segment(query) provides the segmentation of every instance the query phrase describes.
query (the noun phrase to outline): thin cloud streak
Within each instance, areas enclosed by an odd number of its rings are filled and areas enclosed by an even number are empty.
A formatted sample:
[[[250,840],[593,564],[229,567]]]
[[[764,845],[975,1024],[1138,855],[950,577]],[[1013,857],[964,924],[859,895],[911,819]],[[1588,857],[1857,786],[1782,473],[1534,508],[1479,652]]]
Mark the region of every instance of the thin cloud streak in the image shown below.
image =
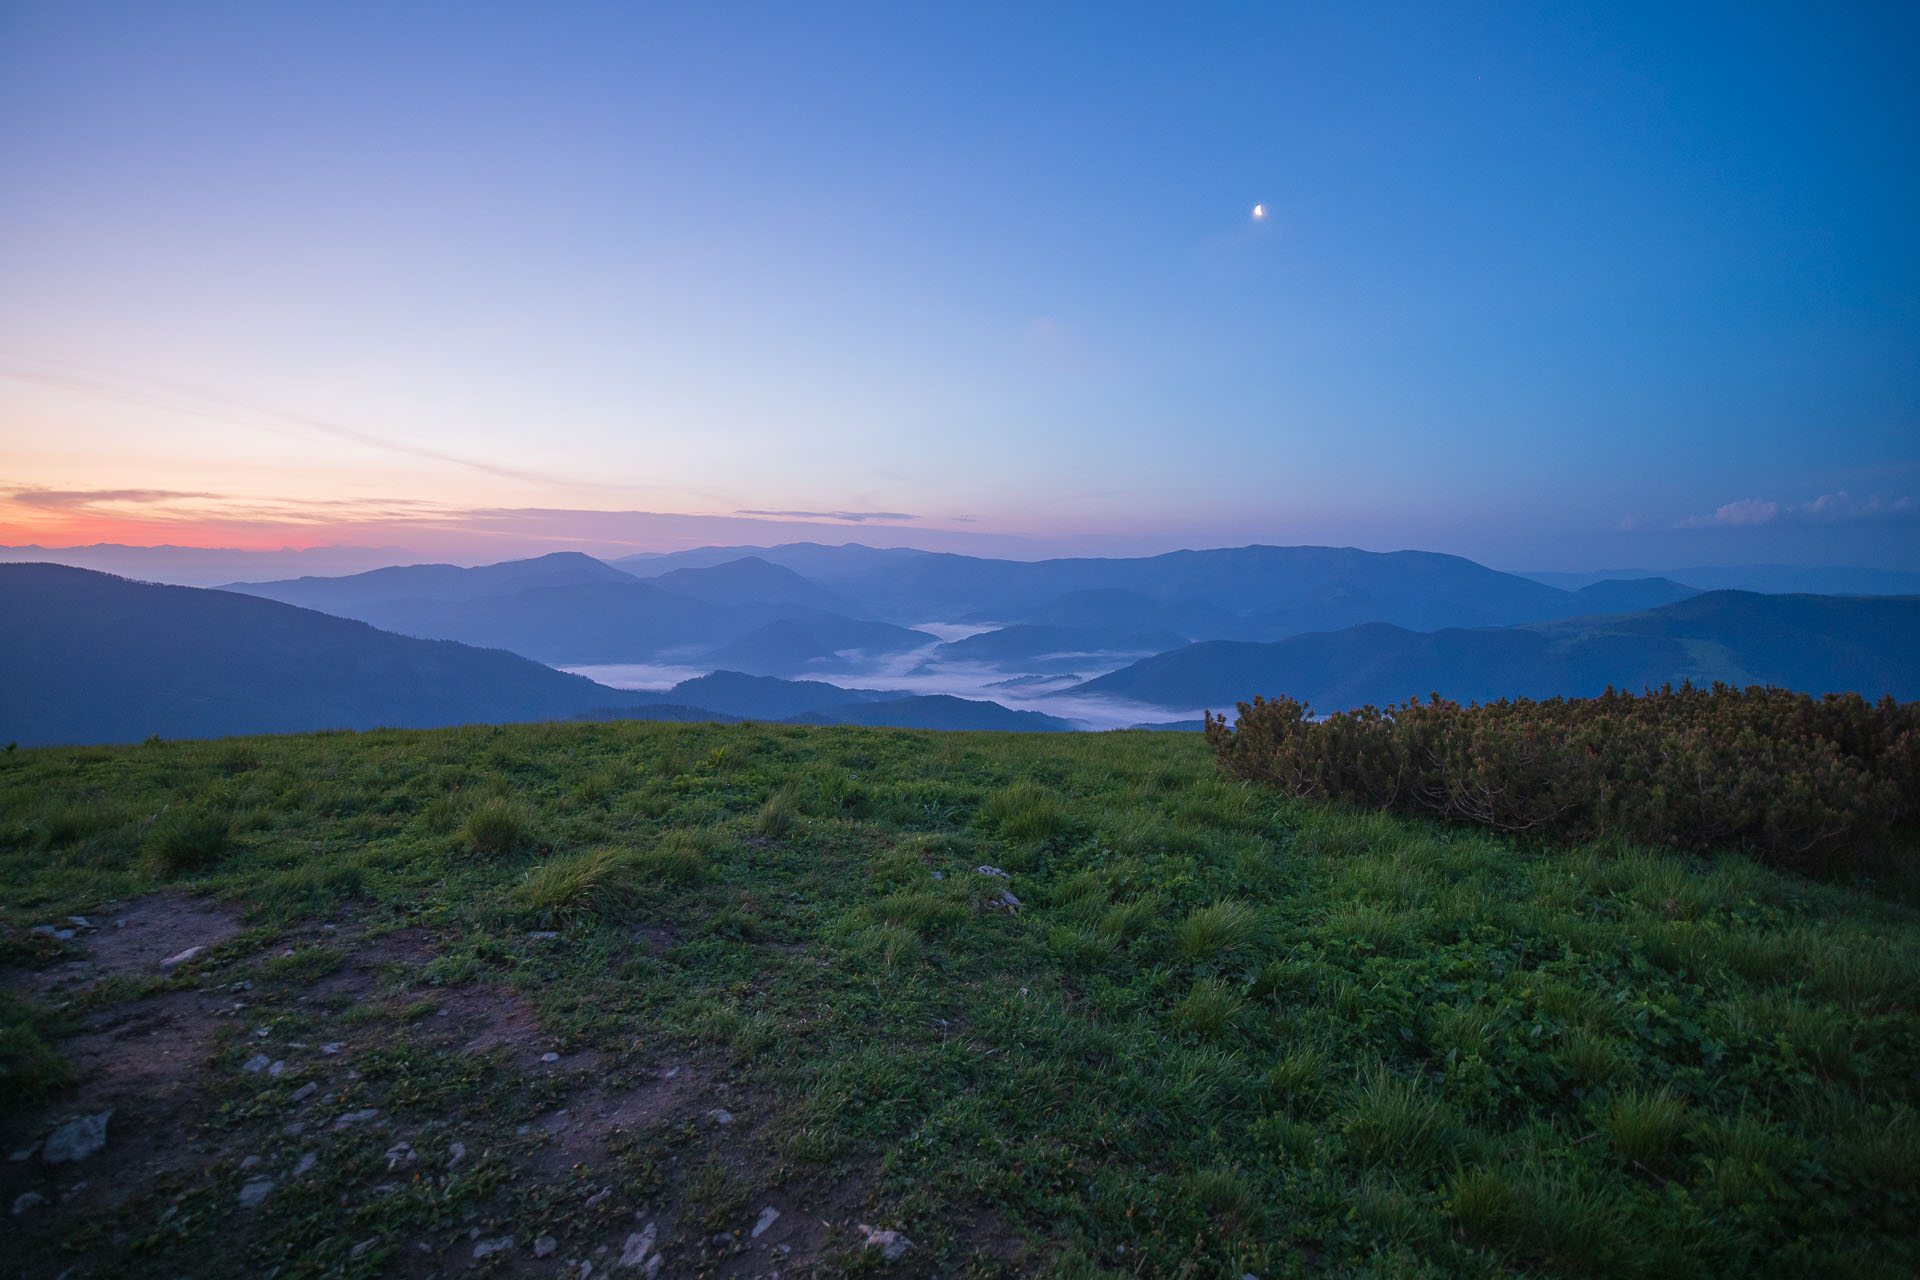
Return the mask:
[[[732,513],[738,516],[859,523],[869,521],[908,521],[919,520],[918,516],[909,513],[836,511],[830,512],[791,510],[768,510],[742,509]]]

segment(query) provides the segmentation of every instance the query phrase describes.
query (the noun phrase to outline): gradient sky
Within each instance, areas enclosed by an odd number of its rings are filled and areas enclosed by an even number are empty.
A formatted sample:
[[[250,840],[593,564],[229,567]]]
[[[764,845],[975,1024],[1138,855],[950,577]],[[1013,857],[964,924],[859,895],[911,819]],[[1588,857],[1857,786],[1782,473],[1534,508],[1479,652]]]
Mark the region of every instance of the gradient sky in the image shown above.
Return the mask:
[[[1920,567],[1920,8],[1912,4],[1292,5],[232,4],[0,1],[0,543],[397,546],[473,561],[568,545],[597,552],[812,538],[1029,556],[1265,542],[1432,548],[1519,570],[1774,561]]]

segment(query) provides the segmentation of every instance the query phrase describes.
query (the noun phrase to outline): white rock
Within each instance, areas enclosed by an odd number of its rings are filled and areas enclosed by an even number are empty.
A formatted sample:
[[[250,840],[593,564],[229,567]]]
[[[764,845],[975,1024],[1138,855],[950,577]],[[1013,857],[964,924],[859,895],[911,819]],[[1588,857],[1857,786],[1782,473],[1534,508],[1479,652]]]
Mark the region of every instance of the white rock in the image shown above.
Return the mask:
[[[263,1162],[261,1157],[257,1155],[250,1155],[241,1161],[239,1167],[243,1172],[257,1167]]]
[[[716,1126],[725,1126],[731,1124],[733,1120],[732,1114],[728,1110],[716,1108],[707,1112],[708,1116]]]
[[[514,1238],[510,1236],[505,1236],[493,1239],[481,1241],[475,1244],[472,1253],[473,1258],[478,1259],[484,1258],[496,1253],[502,1253],[512,1250],[514,1243]]]
[[[108,1122],[114,1111],[110,1109],[103,1112],[78,1118],[54,1130],[46,1140],[42,1155],[43,1160],[50,1164],[81,1160],[97,1152],[106,1144]]]
[[[558,1062],[560,1055],[556,1052],[547,1052],[542,1055],[540,1059],[541,1063],[549,1063]]]
[[[880,1249],[884,1261],[891,1262],[896,1261],[915,1246],[913,1242],[897,1231],[877,1229],[865,1224],[856,1224],[858,1228],[866,1237],[865,1247]]]
[[[649,1222],[641,1232],[633,1233],[628,1236],[623,1246],[621,1256],[615,1266],[622,1267],[632,1267],[644,1265],[653,1249],[657,1234],[657,1227]]]
[[[241,1207],[250,1209],[259,1205],[273,1189],[275,1184],[270,1178],[256,1177],[245,1183],[238,1194]]]
[[[317,1162],[317,1155],[311,1151],[302,1153],[291,1175],[296,1178],[303,1176],[311,1170]]]
[[[266,1054],[257,1054],[244,1061],[241,1067],[243,1072],[252,1073],[258,1073],[268,1068],[273,1060]]]
[[[277,1078],[284,1073],[287,1064],[282,1060],[276,1060],[269,1065],[266,1069],[268,1075],[273,1078]]]
[[[1010,878],[1007,872],[989,865],[980,865],[975,868],[976,874],[1001,878]]]
[[[365,1109],[343,1114],[334,1121],[332,1127],[337,1130],[347,1128],[373,1119],[379,1115],[378,1109]]]
[[[333,1042],[319,1046],[321,1053],[328,1055],[333,1055],[339,1053],[343,1047],[343,1042]]]
[[[89,929],[93,928],[88,919],[83,916],[67,916],[68,922],[84,929]]]
[[[596,1192],[585,1201],[585,1206],[589,1208],[596,1207],[610,1198],[613,1188],[609,1185]]]
[[[543,1236],[538,1238],[533,1242],[532,1249],[535,1258],[544,1258],[551,1255],[557,1248],[557,1240],[550,1236]]]
[[[750,1238],[757,1238],[773,1225],[781,1215],[779,1209],[767,1205],[761,1212],[750,1234]]]
[[[201,954],[206,950],[206,946],[192,946],[162,961],[160,967],[164,969],[169,969],[187,962]]]
[[[645,1262],[644,1273],[646,1280],[654,1280],[662,1268],[663,1262],[663,1256],[656,1252]]]
[[[390,1171],[410,1165],[416,1158],[416,1154],[409,1144],[403,1141],[394,1143],[385,1153]]]
[[[376,1245],[379,1237],[373,1237],[357,1243],[350,1249],[350,1258],[357,1258]]]
[[[462,1142],[454,1142],[450,1144],[448,1157],[445,1167],[449,1169],[456,1167],[466,1157],[467,1149]]]
[[[318,1091],[318,1083],[310,1081],[293,1092],[290,1096],[290,1101],[295,1104],[302,1103]]]
[[[8,1157],[10,1162],[23,1162],[30,1159],[40,1148],[40,1143],[36,1141],[28,1146],[14,1151]]]
[[[11,1210],[12,1215],[17,1216],[45,1202],[45,1197],[35,1191],[28,1191],[21,1194],[14,1199]]]

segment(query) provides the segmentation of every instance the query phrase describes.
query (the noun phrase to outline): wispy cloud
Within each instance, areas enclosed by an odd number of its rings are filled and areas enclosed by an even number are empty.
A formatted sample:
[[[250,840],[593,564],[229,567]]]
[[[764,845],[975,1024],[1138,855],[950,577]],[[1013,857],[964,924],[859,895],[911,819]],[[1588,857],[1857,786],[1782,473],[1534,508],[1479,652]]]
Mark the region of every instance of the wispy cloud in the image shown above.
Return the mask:
[[[147,505],[178,501],[214,498],[218,496],[210,493],[151,489],[58,490],[27,487],[10,490],[5,494],[10,500],[28,506],[55,511],[81,511],[107,504],[124,504]]]
[[[1878,494],[1858,499],[1845,491],[1836,491],[1799,504],[1748,498],[1724,504],[1709,514],[1691,517],[1678,522],[1678,528],[1746,527],[1795,522],[1842,523],[1920,516],[1920,501],[1912,497],[1889,498]]]
[[[912,521],[920,518],[914,514],[891,512],[880,512],[772,510],[743,509],[735,511],[735,515],[752,517],[860,523],[870,521]]]

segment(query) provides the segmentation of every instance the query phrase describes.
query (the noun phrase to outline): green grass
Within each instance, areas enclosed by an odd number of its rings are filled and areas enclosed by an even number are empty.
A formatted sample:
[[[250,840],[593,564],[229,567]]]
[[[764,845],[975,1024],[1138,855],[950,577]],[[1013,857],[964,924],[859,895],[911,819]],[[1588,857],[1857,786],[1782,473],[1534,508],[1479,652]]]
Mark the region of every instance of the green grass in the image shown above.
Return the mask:
[[[106,918],[161,892],[235,911],[246,931],[182,967],[0,1002],[0,1111],[48,1123],[87,1096],[61,1048],[84,1021],[199,992],[219,1018],[196,1086],[173,1095],[191,1139],[167,1173],[97,1211],[41,1206],[22,1256],[50,1275],[83,1261],[98,1273],[320,1276],[472,1268],[472,1238],[559,1239],[555,1270],[660,1218],[670,1275],[726,1271],[764,1204],[832,1220],[808,1265],[817,1274],[883,1274],[851,1224],[888,1225],[917,1242],[899,1274],[1110,1276],[1906,1275],[1920,1269],[1920,914],[1901,901],[1779,874],[1735,857],[1704,861],[1611,842],[1563,850],[1389,816],[1308,805],[1224,778],[1192,734],[952,735],[895,730],[608,723],[310,736],[10,753],[0,765],[0,956],[18,993],[66,974],[87,944],[32,931],[75,915]],[[329,1116],[378,1107],[383,1127],[328,1133],[323,1166],[243,1216],[234,1209],[245,1154],[288,1152],[286,1092],[312,1079]],[[464,1052],[460,1016],[507,1001],[519,1008],[520,1047]],[[292,1072],[277,1083],[240,1069],[262,1043]],[[420,1154],[404,1175],[387,1167],[399,1137]],[[658,1093],[670,1068],[709,1092]]]

